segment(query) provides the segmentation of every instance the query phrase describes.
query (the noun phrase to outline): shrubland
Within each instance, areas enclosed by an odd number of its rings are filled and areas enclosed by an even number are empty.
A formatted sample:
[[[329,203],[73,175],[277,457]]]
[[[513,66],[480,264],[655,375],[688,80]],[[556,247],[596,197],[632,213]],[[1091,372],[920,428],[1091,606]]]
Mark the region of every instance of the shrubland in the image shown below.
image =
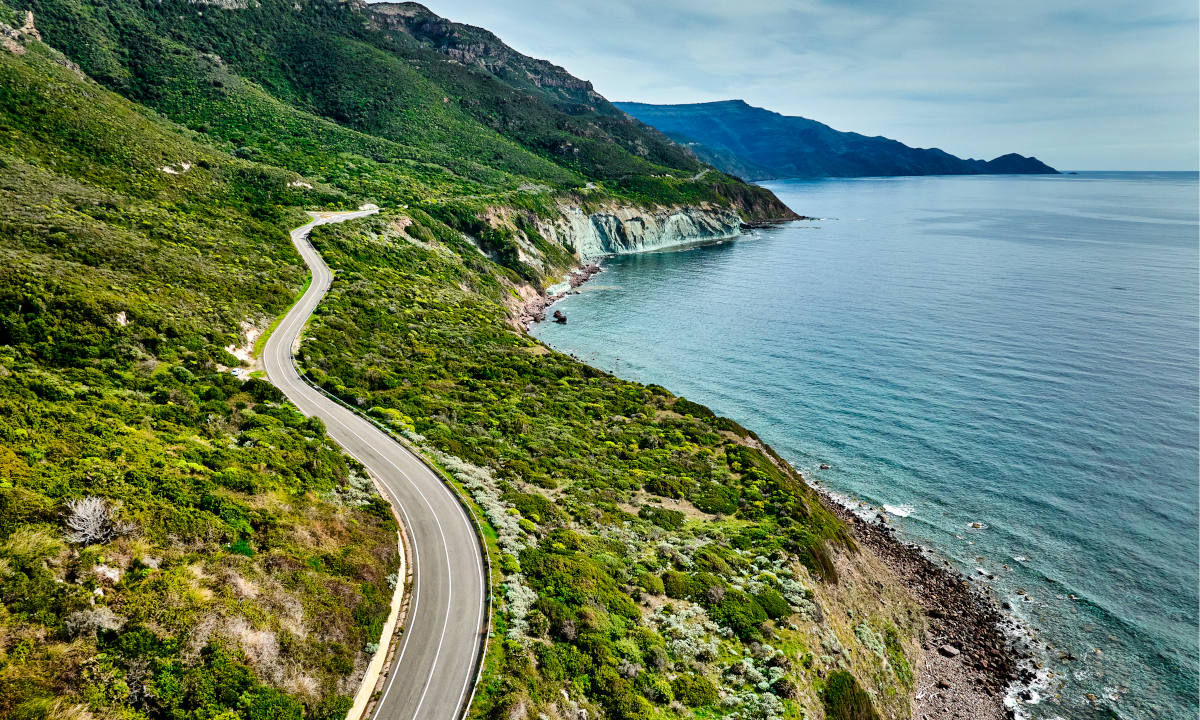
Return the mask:
[[[280,230],[303,219],[293,173],[249,163],[195,141],[190,133],[81,78],[64,58],[33,42],[23,55],[0,51],[0,461],[0,717],[141,717],[212,718],[341,717],[388,612],[398,559],[395,522],[359,467],[330,444],[320,422],[303,417],[264,380],[243,381],[222,370],[239,364],[225,348],[243,344],[242,322],[261,322],[286,308],[304,277]],[[325,203],[337,205],[344,196],[333,190],[315,190]]]
[[[511,324],[515,282],[477,252],[460,250],[451,231],[428,215],[384,215],[351,225],[319,227],[312,240],[339,278],[311,323],[298,357],[309,378],[417,445],[472,492],[500,534],[507,633],[498,647],[503,659],[487,678],[474,714],[498,718],[524,713],[575,718],[581,708],[610,717],[645,718],[694,712],[754,718],[885,711],[890,716],[906,716],[913,679],[908,658],[917,651],[911,639],[921,631],[920,612],[877,563],[857,552],[845,529],[797,473],[753,432],[663,388],[626,382],[543,347]]]
[[[498,48],[470,57],[475,30],[443,25],[407,4],[389,19],[356,2],[301,0],[216,3],[124,0],[3,0],[0,15],[9,44],[0,55],[0,712],[9,718],[333,718],[344,712],[386,615],[398,564],[394,521],[361,469],[264,381],[231,375],[255,335],[286,309],[307,278],[285,232],[307,219],[302,210],[384,206],[378,218],[316,230],[313,239],[337,277],[304,338],[299,361],[315,383],[397,432],[473,495],[500,550],[496,641],[472,715],[493,718],[811,717],[906,717],[922,620],[909,597],[854,542],[800,476],[751,431],[663,388],[626,382],[543,347],[515,326],[516,307],[577,261],[572,250],[538,236],[533,223],[569,203],[581,207],[709,204],[736,209],[747,222],[786,212],[768,192],[706,168],[680,147],[623,115],[565,73]],[[19,28],[30,9],[45,42]]]

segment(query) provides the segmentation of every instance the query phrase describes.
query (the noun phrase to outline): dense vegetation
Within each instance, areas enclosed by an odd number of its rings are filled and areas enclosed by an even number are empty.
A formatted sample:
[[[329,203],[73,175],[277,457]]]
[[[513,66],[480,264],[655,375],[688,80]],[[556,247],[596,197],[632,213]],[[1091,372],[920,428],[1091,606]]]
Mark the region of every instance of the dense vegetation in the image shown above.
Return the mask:
[[[270,317],[286,307],[304,278],[280,228],[302,221],[291,173],[250,164],[196,143],[183,131],[80,78],[61,58],[35,42],[20,56],[0,51],[0,485],[0,717],[26,718],[99,716],[201,718],[340,717],[387,615],[397,561],[395,526],[389,511],[356,467],[325,439],[322,424],[304,418],[263,380],[243,382],[221,369],[238,363],[225,348],[242,343],[239,321]],[[89,525],[76,504],[90,497],[100,521]],[[317,196],[336,205],[340,194],[320,191]]]
[[[791,468],[750,431],[662,388],[625,382],[548,350],[511,326],[512,284],[477,252],[457,252],[457,233],[426,214],[414,213],[316,229],[313,240],[339,277],[310,327],[299,357],[309,375],[328,390],[410,438],[472,490],[499,532],[507,600],[503,670],[490,678],[475,713],[493,718],[554,708],[566,717],[573,703],[619,718],[646,718],[695,706],[750,719],[816,714],[845,697],[874,710],[870,695],[823,689],[825,673],[853,668],[867,675],[881,705],[903,715],[912,678],[902,640],[919,624],[910,603],[894,599],[891,608],[876,596],[844,529]],[[847,592],[854,592],[863,609],[847,609]]]
[[[785,215],[789,211],[768,192],[714,171],[697,176],[704,167],[691,155],[654,130],[625,116],[597,95],[591,106],[567,101],[552,87],[564,81],[556,75],[542,87],[517,70],[500,75],[453,60],[428,32],[413,34],[384,10],[417,6],[374,6],[335,0],[260,0],[227,4],[136,0],[11,0],[15,7],[33,9],[44,38],[103,84],[205,135],[228,153],[289,169],[380,205],[421,207],[461,230],[478,236],[477,220],[490,206],[512,206],[551,215],[560,201],[595,206],[608,201],[642,204],[692,204],[704,202],[736,206],[748,221]],[[492,246],[504,262],[526,276],[510,239]],[[510,64],[534,62],[497,43]]]
[[[756,220],[786,211],[769,193],[707,169],[661,135],[628,119],[565,72],[495,46],[463,56],[481,36],[408,5],[385,11],[333,0],[204,3],[179,0],[3,0],[0,14],[0,295],[0,718],[333,718],[344,712],[379,631],[395,581],[395,525],[366,477],[268,384],[227,373],[306,281],[285,230],[304,221],[303,209],[383,205],[379,218],[319,229],[313,238],[338,276],[302,347],[302,362],[314,381],[403,435],[471,492],[495,531],[503,577],[496,652],[473,711],[479,718],[580,717],[580,709],[614,718],[906,716],[920,619],[908,597],[862,554],[795,471],[746,429],[662,388],[624,382],[548,350],[514,327],[515,306],[575,261],[572,250],[540,237],[531,218],[553,216],[562,202],[582,206],[714,203]],[[48,45],[18,27],[31,7]]]

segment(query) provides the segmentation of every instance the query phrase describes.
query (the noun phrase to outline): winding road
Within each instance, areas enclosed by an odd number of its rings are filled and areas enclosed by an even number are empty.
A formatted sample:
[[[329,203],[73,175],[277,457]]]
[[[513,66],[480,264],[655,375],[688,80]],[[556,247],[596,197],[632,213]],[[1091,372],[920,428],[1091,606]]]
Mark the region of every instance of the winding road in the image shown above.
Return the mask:
[[[404,631],[372,717],[381,720],[458,720],[473,696],[479,654],[486,637],[486,584],[481,549],[470,518],[450,489],[420,460],[365,419],[317,391],[299,376],[291,357],[303,327],[330,286],[333,274],[308,240],[309,231],[317,225],[348,220],[372,214],[375,209],[348,213],[314,213],[314,221],[291,232],[291,238],[312,273],[311,285],[278,326],[265,345],[262,357],[267,376],[304,414],[322,419],[330,437],[371,472],[399,513],[408,537],[409,559],[414,579]]]

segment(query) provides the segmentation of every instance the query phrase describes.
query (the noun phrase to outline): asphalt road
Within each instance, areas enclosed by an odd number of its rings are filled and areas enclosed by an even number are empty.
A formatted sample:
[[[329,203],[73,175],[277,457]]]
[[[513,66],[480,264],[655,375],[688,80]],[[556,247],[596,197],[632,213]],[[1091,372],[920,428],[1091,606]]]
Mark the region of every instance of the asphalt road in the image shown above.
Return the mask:
[[[307,240],[312,226],[366,216],[374,211],[323,214],[290,235],[312,273],[312,284],[269,338],[262,355],[267,377],[306,415],[322,418],[332,439],[359,461],[383,484],[407,531],[415,581],[402,637],[373,717],[382,720],[456,720],[473,693],[478,655],[486,634],[484,566],[478,541],[466,511],[440,479],[417,458],[367,421],[315,390],[300,378],[292,362],[292,350],[303,327],[331,284],[332,272]]]

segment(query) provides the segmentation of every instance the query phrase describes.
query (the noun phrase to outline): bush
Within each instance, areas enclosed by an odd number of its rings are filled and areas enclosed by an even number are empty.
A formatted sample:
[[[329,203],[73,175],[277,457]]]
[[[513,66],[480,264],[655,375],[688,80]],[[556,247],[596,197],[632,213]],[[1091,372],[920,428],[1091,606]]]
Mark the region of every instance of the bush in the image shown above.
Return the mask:
[[[714,483],[708,485],[701,489],[690,498],[693,504],[703,512],[730,514],[737,510],[738,492],[735,488],[725,487]]]
[[[826,720],[880,720],[868,694],[862,689],[857,680],[851,673],[839,670],[832,673],[827,680],[822,697]]]
[[[270,402],[277,403],[283,401],[283,395],[275,386],[268,382],[257,378],[252,378],[245,381],[242,385],[242,390],[250,394],[253,398],[259,402]]]
[[[728,590],[719,603],[709,608],[710,615],[715,621],[732,629],[737,636],[745,641],[761,636],[761,624],[767,620],[767,614],[754,598],[741,591],[735,590]]]
[[[715,413],[705,406],[680,397],[675,402],[672,409],[678,413],[704,419],[716,419]]]
[[[692,595],[692,587],[691,578],[685,573],[677,571],[668,571],[662,575],[662,582],[665,594],[669,597],[675,599],[686,599]]]
[[[665,586],[663,580],[658,576],[648,572],[641,574],[638,579],[638,585],[645,591],[654,595],[661,595],[665,594]]]
[[[778,619],[791,614],[791,608],[788,602],[778,591],[773,588],[767,588],[755,595],[755,598],[766,613],[769,618],[774,619]]]
[[[681,674],[672,681],[672,689],[675,699],[690,707],[697,707],[715,704],[719,698],[717,688],[709,679],[703,676],[691,674]]]
[[[676,530],[682,528],[686,519],[682,512],[670,510],[655,506],[643,506],[639,511],[638,515],[641,519],[646,520],[657,526],[670,530]]]
[[[679,478],[665,477],[653,477],[644,482],[643,486],[646,491],[652,494],[664,497],[678,499],[684,497],[686,490],[685,484]]]
[[[304,720],[304,708],[298,701],[272,688],[264,686],[259,686],[244,693],[239,700],[239,713],[244,720]]]

